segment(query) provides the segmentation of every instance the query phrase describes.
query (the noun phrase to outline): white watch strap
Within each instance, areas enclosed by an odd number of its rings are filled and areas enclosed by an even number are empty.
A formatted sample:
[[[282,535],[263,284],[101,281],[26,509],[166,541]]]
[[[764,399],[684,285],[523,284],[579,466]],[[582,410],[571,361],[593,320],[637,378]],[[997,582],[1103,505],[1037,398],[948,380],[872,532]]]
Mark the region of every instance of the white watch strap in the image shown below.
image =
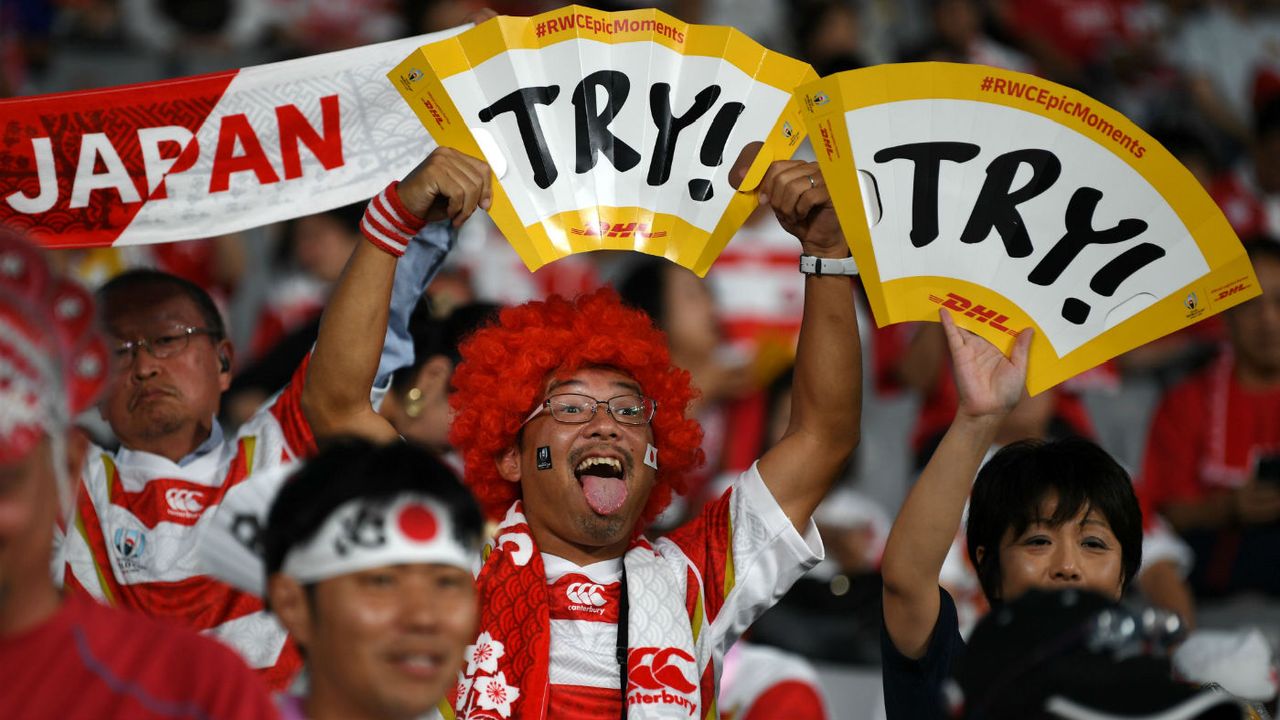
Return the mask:
[[[858,275],[858,268],[854,258],[850,257],[837,259],[829,258],[821,258],[809,255],[801,255],[799,259],[799,272],[818,276],[829,275],[838,275],[853,276]]]

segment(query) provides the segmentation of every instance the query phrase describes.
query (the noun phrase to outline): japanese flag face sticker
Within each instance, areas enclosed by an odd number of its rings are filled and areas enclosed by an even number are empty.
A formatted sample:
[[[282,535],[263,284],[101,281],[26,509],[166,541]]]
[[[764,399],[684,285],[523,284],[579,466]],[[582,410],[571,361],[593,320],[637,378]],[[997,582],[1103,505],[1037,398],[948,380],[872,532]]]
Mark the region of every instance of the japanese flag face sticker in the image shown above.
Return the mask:
[[[649,467],[656,470],[658,469],[657,456],[657,448],[651,444],[647,444],[644,460],[644,464]]]
[[[937,320],[940,308],[950,312],[959,325],[983,336],[1007,352],[1020,329],[1035,328],[1027,386],[1034,394],[1122,353],[1257,295],[1260,288],[1242,247],[1220,211],[1188,171],[1151,137],[1116,111],[1076,91],[1031,76],[980,66],[917,62],[841,73],[797,89],[817,154],[879,325],[916,320]]]

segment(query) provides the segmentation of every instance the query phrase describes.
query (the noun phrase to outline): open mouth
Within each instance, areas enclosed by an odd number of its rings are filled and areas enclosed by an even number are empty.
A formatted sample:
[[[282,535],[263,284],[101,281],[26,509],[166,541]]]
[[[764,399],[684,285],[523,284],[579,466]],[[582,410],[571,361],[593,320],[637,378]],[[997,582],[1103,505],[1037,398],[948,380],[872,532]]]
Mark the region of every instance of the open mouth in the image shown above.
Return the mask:
[[[411,677],[425,680],[434,679],[441,671],[443,658],[431,653],[398,653],[391,657],[393,664],[402,672]]]
[[[602,456],[589,456],[580,461],[574,469],[575,476],[581,484],[586,502],[596,514],[607,515],[616,512],[626,500],[627,492],[623,462],[618,458]]]

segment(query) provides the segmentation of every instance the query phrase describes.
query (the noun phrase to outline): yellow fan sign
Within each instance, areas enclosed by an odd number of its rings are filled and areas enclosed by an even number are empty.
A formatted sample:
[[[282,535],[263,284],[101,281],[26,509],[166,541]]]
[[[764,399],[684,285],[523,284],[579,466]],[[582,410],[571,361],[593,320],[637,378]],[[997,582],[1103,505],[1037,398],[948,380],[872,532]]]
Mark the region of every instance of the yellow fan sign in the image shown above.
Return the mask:
[[[765,144],[742,189],[753,189],[770,160],[790,157],[804,135],[792,92],[796,85],[817,78],[808,65],[767,50],[733,28],[689,25],[653,9],[608,13],[574,5],[532,17],[496,17],[456,36],[419,48],[388,75],[437,142],[487,159],[497,179],[491,216],[530,270],[569,254],[602,249],[635,250],[667,258],[702,275],[757,204],[751,192],[734,192],[726,177],[742,147],[758,139]]]
[[[878,325],[938,318],[939,307],[949,309],[958,323],[1008,351],[1021,328],[1035,327],[1027,385],[1033,395],[1118,355],[1260,294],[1260,289],[1242,245],[1216,205],[1188,171],[1148,134],[1116,111],[1077,91],[1030,75],[975,65],[912,63],[844,72],[804,86],[795,91],[847,238],[860,269]]]

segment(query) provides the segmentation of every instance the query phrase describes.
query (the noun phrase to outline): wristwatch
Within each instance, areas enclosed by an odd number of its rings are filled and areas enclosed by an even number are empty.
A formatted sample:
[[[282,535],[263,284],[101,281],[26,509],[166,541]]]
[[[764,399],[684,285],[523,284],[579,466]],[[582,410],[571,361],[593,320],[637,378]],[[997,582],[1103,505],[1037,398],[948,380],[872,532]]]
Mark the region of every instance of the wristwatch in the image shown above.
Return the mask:
[[[858,267],[853,257],[835,259],[831,258],[824,258],[808,255],[800,255],[799,260],[799,269],[802,273],[816,276],[835,275],[853,276],[858,275]]]

